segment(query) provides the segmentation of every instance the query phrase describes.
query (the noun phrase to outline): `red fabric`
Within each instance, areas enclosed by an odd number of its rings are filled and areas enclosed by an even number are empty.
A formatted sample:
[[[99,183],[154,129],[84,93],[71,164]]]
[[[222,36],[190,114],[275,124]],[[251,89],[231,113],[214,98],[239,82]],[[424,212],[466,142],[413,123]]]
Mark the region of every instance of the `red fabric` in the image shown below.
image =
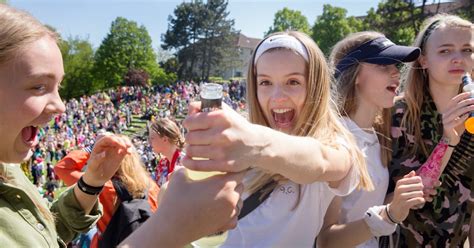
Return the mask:
[[[157,177],[157,181],[159,181],[162,174],[166,167],[168,172],[166,181],[168,180],[171,174],[174,170],[175,168],[181,153],[181,150],[177,149],[176,150],[173,155],[171,162],[166,158],[160,159],[156,168],[158,179]]]
[[[79,150],[71,152],[56,164],[53,171],[64,181],[67,186],[70,186],[75,184],[83,174],[82,169],[85,166],[90,155],[86,151]],[[108,180],[99,196],[99,201],[103,207],[103,216],[98,220],[97,227],[100,233],[104,232],[115,211],[113,202],[114,203],[117,197],[112,181]],[[152,211],[155,212],[158,207],[158,200],[159,186],[152,180],[148,180],[152,185],[150,189],[149,188],[148,199]],[[92,248],[98,248],[98,234],[96,234],[93,239],[91,245]]]

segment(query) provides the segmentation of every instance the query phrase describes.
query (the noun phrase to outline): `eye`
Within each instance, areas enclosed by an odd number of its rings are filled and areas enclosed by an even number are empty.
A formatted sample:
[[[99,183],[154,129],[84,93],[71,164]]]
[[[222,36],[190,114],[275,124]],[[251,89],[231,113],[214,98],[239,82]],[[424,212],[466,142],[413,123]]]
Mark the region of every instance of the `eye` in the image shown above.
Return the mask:
[[[300,85],[300,82],[297,80],[291,80],[287,83],[290,85]]]
[[[462,52],[471,53],[473,52],[473,49],[471,48],[466,48],[462,50]]]
[[[263,80],[258,83],[260,86],[264,86],[271,85],[270,81],[266,80]]]
[[[33,85],[32,90],[39,92],[44,92],[46,89],[46,85],[42,84],[39,84],[34,86]]]
[[[447,49],[442,49],[444,50],[440,50],[439,53],[442,54],[448,54],[450,51]]]

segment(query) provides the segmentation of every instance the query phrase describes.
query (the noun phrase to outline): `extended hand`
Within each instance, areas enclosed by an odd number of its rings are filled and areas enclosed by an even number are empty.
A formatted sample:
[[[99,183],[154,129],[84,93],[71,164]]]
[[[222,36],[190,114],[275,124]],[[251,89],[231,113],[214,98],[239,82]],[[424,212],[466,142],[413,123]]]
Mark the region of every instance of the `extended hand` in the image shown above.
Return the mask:
[[[186,169],[182,167],[178,167],[174,172],[158,209],[159,214],[170,219],[165,222],[168,228],[172,229],[176,228],[176,232],[172,232],[180,235],[187,243],[198,239],[204,236],[237,227],[237,217],[242,205],[241,195],[244,188],[241,182],[244,176],[245,172],[218,175],[202,180],[196,181],[188,179]]]
[[[203,171],[212,171],[235,172],[242,171],[255,164],[258,157],[263,146],[261,137],[260,126],[252,124],[229,107],[223,103],[223,109],[206,113],[199,112],[199,102],[190,104],[189,114],[182,124],[189,130],[185,137],[187,145],[185,149],[186,157],[182,161],[183,165],[189,169]],[[210,158],[208,160],[191,160],[192,157]]]

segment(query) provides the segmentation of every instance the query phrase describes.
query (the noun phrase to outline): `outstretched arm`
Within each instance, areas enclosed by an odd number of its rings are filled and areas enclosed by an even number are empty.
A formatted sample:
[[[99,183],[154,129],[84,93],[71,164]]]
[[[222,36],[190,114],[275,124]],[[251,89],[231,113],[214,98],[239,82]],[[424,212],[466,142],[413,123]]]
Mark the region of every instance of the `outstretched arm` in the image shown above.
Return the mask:
[[[199,104],[191,104],[189,114],[183,124],[189,131],[186,136],[186,158],[181,161],[185,166],[193,170],[212,171],[242,171],[252,166],[281,175],[297,183],[304,184],[320,181],[338,182],[346,176],[352,165],[348,150],[342,145],[331,147],[322,143],[317,139],[309,137],[292,136],[260,125],[253,124],[225,105],[223,109],[207,113],[197,112]],[[209,158],[209,160],[192,160],[191,157],[202,157]]]

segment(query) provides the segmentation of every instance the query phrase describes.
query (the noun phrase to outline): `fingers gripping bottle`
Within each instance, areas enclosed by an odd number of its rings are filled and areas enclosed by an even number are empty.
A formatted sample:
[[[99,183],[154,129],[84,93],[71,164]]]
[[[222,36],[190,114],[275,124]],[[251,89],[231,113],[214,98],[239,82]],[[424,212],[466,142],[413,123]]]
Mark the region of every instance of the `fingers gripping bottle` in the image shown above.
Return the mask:
[[[463,93],[464,92],[470,92],[471,94],[471,99],[474,99],[474,84],[468,72],[462,78]],[[469,133],[474,134],[474,111],[471,111],[468,118],[464,123],[466,129]]]
[[[206,83],[201,86],[200,99],[201,97],[201,112],[209,112],[223,108],[222,107],[223,86],[213,83]],[[191,243],[192,247],[204,247],[202,248],[218,247],[226,240],[227,236],[227,231],[225,232],[221,232],[204,237]],[[188,170],[188,177],[194,180],[202,180],[211,176],[218,174],[223,174],[220,172],[204,172]],[[208,160],[208,158],[203,158],[193,157],[192,160]]]

